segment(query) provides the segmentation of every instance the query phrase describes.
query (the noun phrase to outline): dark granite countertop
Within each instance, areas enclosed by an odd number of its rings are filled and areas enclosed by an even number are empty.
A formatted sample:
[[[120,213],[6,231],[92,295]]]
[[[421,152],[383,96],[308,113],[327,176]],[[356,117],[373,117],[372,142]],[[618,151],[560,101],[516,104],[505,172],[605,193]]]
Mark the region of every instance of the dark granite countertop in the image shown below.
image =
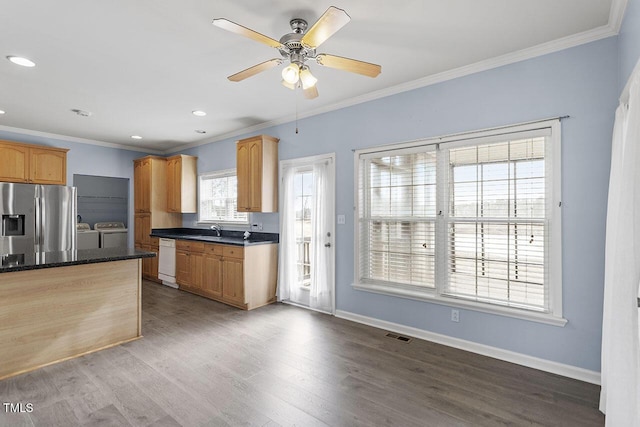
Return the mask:
[[[278,243],[279,234],[275,233],[252,232],[248,239],[243,238],[244,231],[222,230],[219,237],[215,231],[206,229],[188,228],[170,228],[168,229],[153,229],[151,233],[152,237],[175,239],[185,240],[200,241],[208,243],[214,243],[241,246],[247,246]]]
[[[75,265],[107,262],[141,258],[150,258],[156,256],[154,252],[150,252],[138,250],[131,248],[119,247],[121,248],[113,248],[91,249],[67,251],[49,252],[42,252],[22,254],[15,254],[3,255],[1,260],[0,273],[12,272]]]

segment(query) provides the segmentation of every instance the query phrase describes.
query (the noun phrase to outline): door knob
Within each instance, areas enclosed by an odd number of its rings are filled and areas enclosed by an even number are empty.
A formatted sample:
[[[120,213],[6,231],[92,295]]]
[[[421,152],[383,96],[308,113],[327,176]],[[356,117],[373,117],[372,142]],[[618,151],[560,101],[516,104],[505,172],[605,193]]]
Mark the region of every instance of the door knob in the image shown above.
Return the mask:
[[[327,247],[331,247],[331,243],[325,243],[324,246]]]

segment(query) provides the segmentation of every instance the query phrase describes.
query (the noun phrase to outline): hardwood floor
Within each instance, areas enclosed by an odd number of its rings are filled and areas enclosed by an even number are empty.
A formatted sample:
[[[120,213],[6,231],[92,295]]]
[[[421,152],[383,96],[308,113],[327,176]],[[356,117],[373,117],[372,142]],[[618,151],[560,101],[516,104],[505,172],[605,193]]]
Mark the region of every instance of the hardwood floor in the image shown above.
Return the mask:
[[[0,401],[33,404],[33,412],[7,413],[0,407],[0,426],[72,426],[76,425],[119,426],[232,426],[245,425],[268,426],[495,426],[499,425],[602,426],[605,420],[597,408],[600,387],[416,339],[408,343],[385,337],[385,331],[291,306],[276,304],[248,312],[146,281],[143,286],[143,339],[15,377],[0,381]]]

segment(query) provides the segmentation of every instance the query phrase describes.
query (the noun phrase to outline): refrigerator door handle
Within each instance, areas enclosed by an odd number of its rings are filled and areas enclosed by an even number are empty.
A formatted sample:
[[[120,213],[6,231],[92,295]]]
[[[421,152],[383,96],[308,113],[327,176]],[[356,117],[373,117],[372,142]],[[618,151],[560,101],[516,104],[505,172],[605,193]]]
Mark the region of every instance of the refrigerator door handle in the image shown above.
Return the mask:
[[[40,203],[40,199],[37,195],[34,200],[35,212],[35,218],[34,246],[35,252],[39,252],[40,238],[40,226],[41,222],[40,215],[41,217]]]

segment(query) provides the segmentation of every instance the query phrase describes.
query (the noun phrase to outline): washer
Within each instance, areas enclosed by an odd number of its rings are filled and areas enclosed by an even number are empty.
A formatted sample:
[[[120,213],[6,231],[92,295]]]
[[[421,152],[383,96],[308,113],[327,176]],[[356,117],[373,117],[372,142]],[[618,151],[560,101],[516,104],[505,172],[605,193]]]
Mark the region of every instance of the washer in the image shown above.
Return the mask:
[[[77,223],[77,249],[95,249],[99,248],[99,232],[95,230],[91,230],[90,224],[86,223]]]
[[[123,222],[96,222],[93,229],[99,231],[99,241],[100,248],[117,247],[128,247],[128,231]]]

